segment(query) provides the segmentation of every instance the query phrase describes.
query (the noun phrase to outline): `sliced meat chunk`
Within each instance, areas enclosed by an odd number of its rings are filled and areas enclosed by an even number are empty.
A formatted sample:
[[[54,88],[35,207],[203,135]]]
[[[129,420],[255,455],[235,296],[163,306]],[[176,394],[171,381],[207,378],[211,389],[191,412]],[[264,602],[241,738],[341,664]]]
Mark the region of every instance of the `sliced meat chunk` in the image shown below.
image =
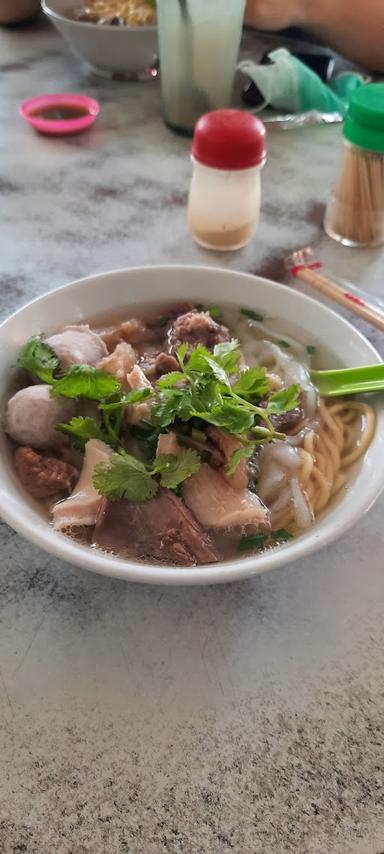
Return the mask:
[[[192,348],[199,344],[202,344],[209,349],[213,349],[216,344],[231,340],[231,336],[229,330],[226,326],[219,324],[206,312],[191,311],[178,317],[171,326],[168,333],[169,351],[172,355],[176,352],[181,343],[185,342],[191,345]]]
[[[114,328],[106,330],[99,335],[106,345],[109,353],[111,353],[119,343],[124,342],[131,344],[140,349],[145,345],[157,339],[157,334],[154,335],[153,331],[141,319],[131,318],[123,322]]]
[[[159,378],[163,375],[170,372],[179,370],[180,366],[176,358],[168,353],[160,352],[156,358],[155,363],[155,367],[157,378]]]
[[[123,387],[127,387],[127,375],[132,369],[136,362],[136,353],[131,344],[124,342],[117,344],[117,345],[112,353],[101,360],[97,365],[98,369],[106,371],[111,374],[120,382]]]
[[[297,407],[280,415],[271,415],[270,419],[276,431],[288,434],[293,433],[303,419],[304,417],[304,409],[301,403]],[[267,408],[268,401],[265,399],[258,404],[263,408]]]
[[[152,388],[151,384],[147,379],[140,367],[141,366],[135,365],[131,372],[126,377],[128,388],[131,390],[140,390],[146,388]],[[150,407],[147,401],[136,403],[127,407],[127,419],[129,423],[136,424],[143,419],[148,419],[150,415]]]
[[[145,322],[136,318],[132,318],[120,324],[120,333],[124,341],[133,344],[144,344],[148,339],[148,328]]]
[[[225,471],[231,459],[232,454],[243,447],[241,442],[222,430],[214,426],[209,426],[207,432],[210,439],[214,444],[223,453],[223,464],[220,468],[221,473],[225,479],[234,489],[239,490],[246,489],[249,481],[249,469],[248,460],[245,458],[240,461],[233,474],[227,475]]]
[[[79,472],[74,466],[55,457],[42,456],[30,447],[19,447],[15,454],[15,466],[21,483],[34,498],[45,498],[70,493],[79,476]]]
[[[93,542],[102,548],[134,556],[140,559],[147,559],[182,566],[192,566],[199,563],[210,563],[218,561],[220,557],[210,537],[199,524],[180,498],[171,491],[162,488],[156,497],[141,504],[132,504],[125,500],[110,502],[104,499],[95,527]]]
[[[99,335],[91,330],[88,325],[72,325],[64,328],[61,332],[51,336],[46,339],[46,343],[54,350],[60,362],[61,367],[65,368],[72,364],[85,364],[95,366],[108,352],[105,344]]]
[[[100,333],[100,337],[106,346],[108,354],[111,354],[115,349],[123,340],[120,330],[120,325],[119,327],[105,330]]]
[[[54,505],[52,513],[55,530],[62,530],[85,526],[91,526],[95,524],[96,518],[103,499],[93,485],[93,472],[96,465],[108,461],[112,451],[103,441],[92,439],[86,443],[84,460],[79,480],[70,496]]]
[[[176,455],[180,449],[178,443],[177,438],[175,433],[171,431],[172,432],[167,433],[163,433],[159,435],[156,452],[156,457],[163,454],[172,455]]]
[[[74,401],[62,397],[54,398],[50,396],[50,386],[43,384],[37,384],[18,391],[8,402],[5,420],[5,431],[19,444],[39,449],[54,447],[64,443],[66,439],[64,435],[55,429],[57,423],[69,421],[75,413],[76,406]]]
[[[304,409],[299,405],[298,407],[280,415],[272,415],[270,419],[276,431],[288,434],[294,433],[296,428],[297,428],[304,417]]]
[[[165,374],[170,372],[179,370],[179,364],[176,358],[170,354],[161,352],[151,356],[143,356],[140,366],[148,379],[153,382],[155,381]]]
[[[234,490],[219,473],[207,464],[203,464],[197,473],[188,478],[182,485],[182,496],[185,502],[197,519],[205,528],[225,530],[250,528],[255,530],[261,527],[269,527],[269,512],[257,496],[246,489],[242,490]]]

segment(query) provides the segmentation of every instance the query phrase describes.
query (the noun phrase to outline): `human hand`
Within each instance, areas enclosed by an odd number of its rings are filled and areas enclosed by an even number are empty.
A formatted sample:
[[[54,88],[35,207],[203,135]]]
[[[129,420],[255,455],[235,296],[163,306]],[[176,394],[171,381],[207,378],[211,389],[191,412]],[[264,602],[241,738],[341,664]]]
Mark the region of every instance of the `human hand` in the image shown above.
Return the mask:
[[[247,0],[245,15],[245,23],[262,30],[278,30],[301,24],[300,5],[300,0]]]

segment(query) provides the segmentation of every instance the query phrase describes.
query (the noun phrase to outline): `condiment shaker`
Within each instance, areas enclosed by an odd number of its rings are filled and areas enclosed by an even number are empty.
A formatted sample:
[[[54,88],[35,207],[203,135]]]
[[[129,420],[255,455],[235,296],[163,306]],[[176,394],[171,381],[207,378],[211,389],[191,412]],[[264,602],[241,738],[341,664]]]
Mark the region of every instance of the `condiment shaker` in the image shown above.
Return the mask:
[[[374,83],[359,87],[352,95],[343,128],[343,147],[339,175],[326,208],[324,227],[327,234],[345,245],[359,247],[384,245],[384,83]]]
[[[205,248],[222,251],[235,250],[247,244],[257,229],[260,210],[260,173],[266,159],[265,127],[259,119],[244,111],[232,109],[223,109],[210,112],[202,116],[196,124],[191,152],[193,169],[188,208],[188,221],[194,239]]]

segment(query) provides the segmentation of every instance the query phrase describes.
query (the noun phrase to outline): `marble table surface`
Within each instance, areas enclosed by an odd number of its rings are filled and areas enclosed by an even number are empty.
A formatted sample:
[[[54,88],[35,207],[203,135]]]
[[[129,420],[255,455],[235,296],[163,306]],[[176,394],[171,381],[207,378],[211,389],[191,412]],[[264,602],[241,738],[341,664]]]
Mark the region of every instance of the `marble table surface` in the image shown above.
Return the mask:
[[[384,851],[383,704],[383,508],[383,498],[349,534],[314,556],[252,580],[222,587],[177,589],[136,586],[78,571],[31,546],[5,525],[0,525],[0,851],[4,854],[227,854],[380,854]],[[332,270],[378,294],[383,293],[383,254],[379,251],[350,251],[330,241],[321,233],[323,207],[336,166],[341,134],[338,126],[269,133],[269,160],[263,175],[263,211],[259,233],[245,251],[227,256],[208,254],[193,244],[186,227],[185,206],[189,177],[188,142],[170,133],[162,124],[157,81],[141,83],[112,82],[89,76],[47,24],[18,30],[2,30],[0,37],[0,165],[1,227],[0,310],[3,317],[36,295],[83,275],[130,265],[165,262],[218,265],[286,280],[282,259],[288,250],[311,243]],[[16,114],[19,102],[35,93],[72,90],[87,92],[101,100],[101,118],[89,134],[55,141],[35,135]],[[379,348],[383,338],[362,326]]]

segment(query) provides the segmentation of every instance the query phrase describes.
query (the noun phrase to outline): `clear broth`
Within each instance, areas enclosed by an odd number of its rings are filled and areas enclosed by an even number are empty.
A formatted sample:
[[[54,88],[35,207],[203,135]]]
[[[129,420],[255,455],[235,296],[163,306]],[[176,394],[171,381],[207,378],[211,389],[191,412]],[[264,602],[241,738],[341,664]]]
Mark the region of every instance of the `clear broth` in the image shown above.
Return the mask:
[[[313,367],[320,368],[342,366],[332,352],[314,340],[309,340],[303,329],[295,325],[270,316],[265,316],[263,321],[254,325],[249,323],[246,317],[242,315],[238,304],[219,303],[223,313],[217,321],[227,325],[234,337],[239,339],[246,358],[250,365],[255,364],[255,357],[252,358],[252,341],[271,337],[261,329],[263,323],[276,339],[277,344],[286,337],[294,340],[289,351],[299,359],[309,346],[317,348],[312,356],[306,355]],[[87,322],[93,330],[100,332],[112,330],[120,324],[132,318],[144,319],[157,315],[166,316],[168,311],[180,301],[174,300],[165,302],[156,301],[137,303],[85,318],[77,318],[75,322],[82,323]],[[222,556],[222,564],[234,558],[248,557],[260,553],[265,549],[243,552],[238,551],[238,535],[217,533],[210,530],[210,535]],[[141,563],[152,565],[162,565],[148,559],[139,559],[133,554],[119,550],[111,553]],[[48,501],[30,499],[42,514],[49,517],[50,506]],[[89,544],[89,538],[80,531],[72,538],[86,547],[98,548]],[[15,391],[15,382],[19,388],[25,383],[20,383],[20,371],[12,377],[9,389]],[[325,509],[319,518],[328,512],[342,498],[343,490]],[[44,330],[47,335],[59,330]],[[207,310],[212,304],[204,303]],[[10,439],[7,444],[14,446]]]

